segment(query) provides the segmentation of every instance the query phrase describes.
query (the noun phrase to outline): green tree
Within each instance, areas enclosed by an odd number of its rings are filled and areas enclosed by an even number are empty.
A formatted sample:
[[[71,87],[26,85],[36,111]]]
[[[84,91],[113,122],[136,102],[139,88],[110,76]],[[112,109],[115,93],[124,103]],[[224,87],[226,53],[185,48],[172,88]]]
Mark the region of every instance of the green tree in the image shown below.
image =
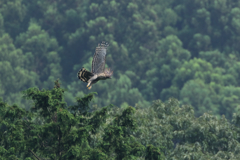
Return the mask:
[[[200,116],[202,113],[210,111],[215,114],[219,114],[219,109],[217,106],[213,107],[211,106],[215,106],[211,103],[213,103],[211,99],[212,95],[214,95],[214,93],[212,93],[211,88],[202,81],[202,80],[197,79],[195,80],[189,80],[183,87],[180,92],[180,98],[182,103],[185,104],[191,104],[189,105],[195,106],[195,112],[196,116]]]
[[[19,33],[23,32],[26,27],[27,24],[25,20],[27,12],[27,7],[21,2],[24,0],[12,0],[10,1],[6,0],[2,0],[0,6],[0,12],[3,17],[4,23],[3,25],[1,22],[1,26],[4,26],[4,30],[13,38],[15,38]]]
[[[21,33],[16,39],[16,46],[17,46],[22,49],[23,52],[27,59],[27,64],[25,64],[25,68],[38,74],[40,82],[39,86],[44,87],[49,87],[51,82],[53,83],[54,79],[61,78],[61,73],[62,69],[60,65],[61,57],[60,59],[58,51],[60,51],[57,40],[55,38],[51,38],[46,31],[42,30],[40,26],[34,23],[30,23],[28,30],[26,33]]]
[[[157,159],[161,159],[164,157],[158,148],[154,147],[151,149],[147,149],[137,141],[131,133],[138,128],[132,116],[135,110],[133,107],[129,107],[123,111],[120,115],[113,117],[112,120],[108,118],[108,111],[110,110],[110,106],[104,107],[97,111],[93,111],[89,106],[89,102],[93,99],[94,93],[90,93],[82,98],[77,98],[77,104],[72,106],[67,106],[63,96],[64,90],[60,86],[59,82],[55,80],[55,87],[51,90],[40,90],[36,88],[31,88],[23,92],[25,94],[25,98],[33,100],[34,104],[30,112],[20,108],[16,105],[10,106],[1,101],[0,105],[1,113],[0,122],[1,129],[0,146],[1,158],[22,159],[44,158],[51,159],[109,159],[134,159],[147,155],[147,159],[151,159],[151,157],[157,157]],[[107,118],[110,123],[106,123]]]
[[[195,117],[193,107],[186,105],[182,105],[180,108],[180,103],[175,99],[169,99],[169,102],[164,103],[159,100],[155,101],[152,106],[145,108],[138,108],[134,116],[139,126],[138,130],[133,135],[143,144],[149,143],[161,149],[164,153],[167,159],[172,159],[170,160],[178,159],[182,160],[186,159],[190,160],[199,159],[238,159],[240,147],[239,138],[239,109],[233,116],[232,124],[223,116],[219,118],[208,113],[205,113],[199,117]]]
[[[39,79],[38,75],[34,72],[26,68],[25,65],[28,61],[21,49],[17,49],[13,43],[13,41],[9,35],[8,34],[4,34],[4,35],[0,37],[0,55],[1,59],[0,64],[1,69],[0,72],[1,75],[0,80],[0,96],[6,101],[12,103],[10,104],[17,103],[18,103],[22,105],[23,101],[22,102],[20,91],[36,85],[39,81],[37,80]]]
[[[237,45],[239,37],[238,27],[239,23],[239,3],[233,0],[228,1],[222,0],[205,0],[207,1],[195,0],[191,1],[187,0],[183,0],[173,4],[175,12],[180,16],[178,24],[179,32],[177,33],[180,38],[183,42],[189,49],[194,57],[198,57],[200,51],[210,51],[216,49],[218,49],[227,53],[232,52],[239,49]]]

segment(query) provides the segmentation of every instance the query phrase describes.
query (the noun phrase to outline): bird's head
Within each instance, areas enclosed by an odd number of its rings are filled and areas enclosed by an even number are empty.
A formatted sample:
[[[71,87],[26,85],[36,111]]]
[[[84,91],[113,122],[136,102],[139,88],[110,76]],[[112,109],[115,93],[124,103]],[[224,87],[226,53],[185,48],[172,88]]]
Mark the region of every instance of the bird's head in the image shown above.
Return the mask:
[[[107,70],[106,68],[104,72],[106,77],[108,78],[112,78],[111,75],[112,77],[113,71],[110,70],[110,68],[107,68]]]

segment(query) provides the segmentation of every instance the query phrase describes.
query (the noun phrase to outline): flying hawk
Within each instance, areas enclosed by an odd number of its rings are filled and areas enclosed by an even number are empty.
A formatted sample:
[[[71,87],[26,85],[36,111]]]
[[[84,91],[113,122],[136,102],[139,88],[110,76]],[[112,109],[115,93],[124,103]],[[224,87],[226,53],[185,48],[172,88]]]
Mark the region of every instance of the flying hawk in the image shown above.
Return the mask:
[[[103,80],[111,78],[111,77],[113,73],[114,72],[109,69],[105,69],[105,61],[106,53],[108,45],[108,43],[103,42],[97,46],[95,52],[92,63],[92,68],[91,72],[87,71],[83,66],[82,70],[81,68],[77,74],[78,78],[82,81],[88,83],[87,85],[88,89],[92,89],[91,88],[93,84],[98,82],[99,80]]]

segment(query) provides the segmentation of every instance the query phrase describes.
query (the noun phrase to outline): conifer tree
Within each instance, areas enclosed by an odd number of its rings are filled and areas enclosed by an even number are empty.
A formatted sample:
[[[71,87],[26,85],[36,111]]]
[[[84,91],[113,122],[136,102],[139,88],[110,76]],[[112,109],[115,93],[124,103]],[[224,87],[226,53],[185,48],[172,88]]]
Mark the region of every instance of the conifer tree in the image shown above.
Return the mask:
[[[106,159],[135,159],[138,157],[143,157],[146,155],[149,160],[153,157],[160,159],[164,156],[159,153],[159,148],[149,147],[147,149],[132,136],[131,131],[135,131],[137,127],[135,121],[131,115],[133,114],[135,109],[132,106],[125,109],[122,114],[115,117],[113,119],[110,123],[106,123],[106,119],[108,118],[108,112],[111,107],[111,105],[104,107],[98,111],[94,111],[90,108],[89,103],[93,98],[95,93],[91,93],[81,98],[77,98],[77,105],[69,106],[68,107],[63,97],[64,91],[57,80],[53,89],[51,90],[40,90],[37,88],[31,88],[23,92],[25,98],[33,100],[33,106],[30,112],[18,107],[17,105],[9,106],[1,100],[1,115],[0,151],[2,158],[13,159],[33,159],[34,157],[38,159],[87,159],[91,160]],[[100,132],[101,128],[103,128],[104,132]]]

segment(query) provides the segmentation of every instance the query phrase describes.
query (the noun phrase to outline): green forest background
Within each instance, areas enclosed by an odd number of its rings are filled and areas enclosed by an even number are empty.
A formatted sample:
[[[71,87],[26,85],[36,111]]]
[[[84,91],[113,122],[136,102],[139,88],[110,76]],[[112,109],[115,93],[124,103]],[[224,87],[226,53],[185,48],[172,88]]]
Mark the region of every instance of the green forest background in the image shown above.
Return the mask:
[[[69,91],[64,95],[68,104],[73,104],[76,96],[83,96],[91,91],[98,92],[97,97],[93,103],[101,107],[111,103],[120,107],[133,106],[138,105],[144,107],[150,105],[153,100],[160,99],[165,102],[171,97],[177,98],[182,104],[188,104],[193,105],[196,117],[209,110],[215,115],[224,115],[230,119],[240,101],[240,64],[239,60],[240,38],[240,2],[235,0],[150,0],[144,1],[138,0],[126,1],[104,0],[70,0],[66,1],[56,0],[1,0],[0,6],[0,95],[6,102],[19,104],[29,107],[22,99],[20,91],[36,86],[40,88],[50,89],[55,79],[59,78],[64,86]],[[90,70],[95,47],[103,40],[110,43],[105,63],[114,71],[113,79],[99,82],[89,92],[84,83],[78,80],[76,74],[82,66]]]
[[[58,159],[70,159],[74,157],[81,159],[102,159],[90,156],[95,154],[100,156],[119,159],[130,159],[130,154],[145,159],[158,159],[152,157],[158,153],[164,153],[157,158],[178,159],[228,159],[237,160],[240,155],[240,112],[239,108],[240,97],[240,0],[131,0],[127,1],[117,0],[0,0],[0,96],[4,101],[0,100],[0,136],[0,151],[5,157],[14,156],[25,158],[36,154],[43,158]],[[95,47],[103,40],[110,42],[105,63],[114,71],[112,79],[98,82],[90,90],[77,77],[78,70],[83,67],[90,70]],[[76,152],[68,150],[71,145],[65,148],[64,155],[60,155],[55,149],[55,142],[47,149],[40,144],[35,147],[36,142],[51,142],[58,133],[53,129],[60,120],[66,118],[57,125],[63,125],[62,130],[66,137],[66,144],[76,144]],[[86,118],[87,112],[77,112],[77,108],[86,107],[89,102],[91,111],[96,111],[103,107],[100,112],[89,112],[91,119]],[[73,130],[71,134],[66,131],[69,125],[76,124],[81,121],[85,122]],[[52,109],[48,116],[42,109],[46,105]],[[57,84],[53,89],[53,84],[56,79],[60,79],[62,90]],[[36,112],[28,113],[25,109],[29,110],[33,106],[34,102]],[[46,132],[41,130],[38,126],[49,127]],[[76,138],[84,129],[84,137]],[[78,100],[78,106],[75,97],[86,97]],[[98,92],[94,99],[91,92]],[[27,96],[30,100],[22,99],[23,95]],[[114,104],[114,108],[106,107],[110,104]],[[24,141],[24,145],[19,147],[19,143]],[[89,154],[90,158],[80,157]],[[111,133],[116,133],[115,137],[111,137]],[[52,132],[50,138],[45,136]],[[123,146],[120,150],[116,150],[119,146]],[[46,96],[50,100],[45,102]],[[30,153],[26,148],[30,146]],[[76,139],[74,142],[68,139]],[[30,124],[33,129],[29,129]],[[22,108],[17,107],[14,103]]]

